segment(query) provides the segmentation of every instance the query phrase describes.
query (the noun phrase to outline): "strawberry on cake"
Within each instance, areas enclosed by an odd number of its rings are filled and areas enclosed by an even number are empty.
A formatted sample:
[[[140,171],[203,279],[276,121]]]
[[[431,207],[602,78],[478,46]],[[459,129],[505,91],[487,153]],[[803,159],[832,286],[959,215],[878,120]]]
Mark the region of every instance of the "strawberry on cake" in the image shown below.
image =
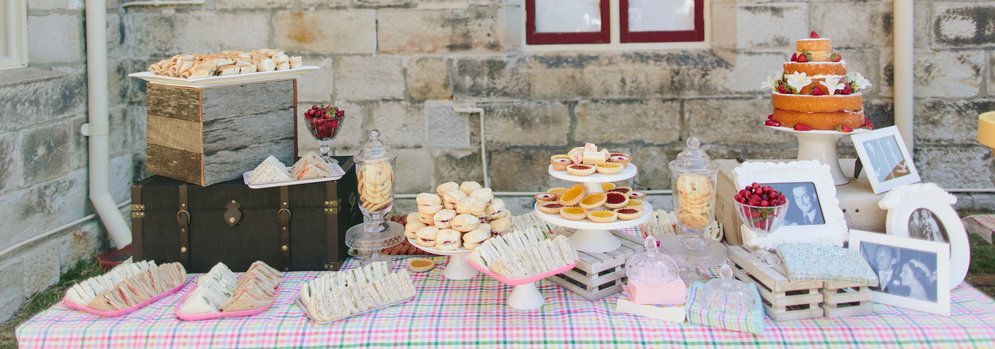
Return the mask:
[[[859,73],[847,71],[846,63],[840,54],[832,51],[830,39],[820,37],[814,30],[808,39],[801,39],[796,42],[796,51],[791,57],[791,61],[783,63],[783,73],[770,76],[761,86],[772,89],[773,112],[764,123],[768,126],[780,126],[803,130],[833,130],[849,132],[857,128],[873,128],[863,113],[861,91],[870,87],[871,83]]]

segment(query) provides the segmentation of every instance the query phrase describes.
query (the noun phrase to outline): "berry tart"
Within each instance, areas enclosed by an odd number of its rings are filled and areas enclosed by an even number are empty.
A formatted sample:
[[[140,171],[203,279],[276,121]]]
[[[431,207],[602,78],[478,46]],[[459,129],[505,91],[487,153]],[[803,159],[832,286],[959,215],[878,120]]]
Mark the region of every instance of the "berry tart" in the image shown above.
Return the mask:
[[[562,154],[558,155],[553,155],[550,160],[550,163],[555,171],[566,171],[568,166],[573,164],[573,162],[568,155]]]
[[[642,192],[637,191],[633,191],[629,193],[629,198],[632,199],[641,200],[645,198],[646,196],[646,194]]]
[[[570,175],[579,176],[587,176],[592,174],[596,172],[596,167],[591,165],[578,164],[574,164],[567,167],[567,171]]]
[[[561,209],[565,207],[563,204],[556,202],[548,202],[546,203],[539,203],[537,207],[539,211],[544,213],[551,214],[559,214]]]
[[[611,163],[616,163],[621,164],[623,168],[627,166],[631,163],[632,159],[630,155],[623,153],[610,153],[608,161]]]
[[[628,195],[629,194],[634,190],[630,187],[626,186],[620,186],[607,191],[612,192],[617,192]]]
[[[642,216],[642,210],[635,208],[626,207],[619,209],[615,210],[615,212],[618,216],[619,219],[626,220],[633,220],[638,218]]]
[[[610,209],[616,209],[624,207],[629,203],[630,199],[627,195],[621,193],[615,192],[610,192],[606,194],[606,200],[604,206]]]
[[[537,194],[533,197],[536,199],[538,203],[557,202],[559,201],[559,197],[557,194],[545,193],[539,193],[541,194]]]

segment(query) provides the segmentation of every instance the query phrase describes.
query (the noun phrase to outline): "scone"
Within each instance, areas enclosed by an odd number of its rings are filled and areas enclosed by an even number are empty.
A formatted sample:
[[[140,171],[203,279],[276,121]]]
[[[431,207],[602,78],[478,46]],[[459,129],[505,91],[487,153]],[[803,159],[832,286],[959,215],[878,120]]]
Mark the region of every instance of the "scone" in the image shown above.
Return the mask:
[[[419,212],[418,215],[418,220],[424,224],[429,225],[434,225],[434,217],[435,213],[430,213],[432,214]]]
[[[452,221],[450,229],[452,229],[463,233],[471,231],[477,228],[480,223],[480,219],[475,216],[467,214],[458,214]]]
[[[456,217],[457,213],[453,210],[445,209],[440,211],[433,216],[434,224],[437,228],[442,229],[449,229],[452,224],[452,220]]]
[[[443,203],[441,197],[433,193],[421,193],[417,195],[416,200],[419,210],[423,207],[430,207],[441,206]]]
[[[428,206],[418,205],[418,213],[420,213],[428,215],[433,215],[438,212],[445,208],[444,207],[443,205],[439,204],[439,205]]]
[[[490,231],[486,232],[478,229],[469,232],[462,237],[463,241],[463,247],[468,250],[472,250],[491,237]]]
[[[501,199],[496,199],[485,209],[486,216],[486,220],[491,221],[508,216],[508,212],[505,207],[504,201]]]
[[[427,225],[423,223],[418,219],[416,213],[416,218],[412,220],[410,219],[406,222],[404,234],[406,238],[417,238],[416,232],[420,229],[426,227]]]
[[[477,217],[481,217],[485,216],[485,211],[487,206],[487,202],[480,198],[474,197],[467,197],[457,202],[456,209],[457,213],[464,214],[469,214]]]
[[[421,246],[428,247],[436,247],[437,236],[439,229],[433,226],[428,226],[418,230],[416,233],[417,238],[415,241],[415,243]]]
[[[447,182],[437,186],[436,191],[437,193],[440,197],[444,195],[444,193],[449,192],[456,190],[459,190],[459,184],[458,184],[454,182]]]
[[[477,198],[482,200],[489,204],[494,198],[492,189],[488,188],[480,188],[470,193],[468,196]]]
[[[455,209],[457,203],[467,197],[467,195],[461,191],[457,189],[449,192],[445,192],[442,196],[444,203],[444,207],[447,209]]]
[[[489,234],[491,234],[492,230],[492,228],[490,224],[488,223],[482,223],[480,224],[479,224],[476,230],[484,231],[485,232]]]
[[[489,223],[491,227],[492,231],[492,235],[501,235],[510,231],[512,226],[511,225],[511,221],[509,217],[504,217],[493,221]]]
[[[461,233],[457,231],[450,229],[443,229],[438,232],[437,237],[437,241],[436,248],[440,250],[450,251],[459,249],[461,246]]]
[[[481,189],[481,185],[477,182],[469,181],[465,181],[467,182],[462,182],[459,187],[459,190],[463,192],[468,195],[472,193],[474,191],[478,189]]]

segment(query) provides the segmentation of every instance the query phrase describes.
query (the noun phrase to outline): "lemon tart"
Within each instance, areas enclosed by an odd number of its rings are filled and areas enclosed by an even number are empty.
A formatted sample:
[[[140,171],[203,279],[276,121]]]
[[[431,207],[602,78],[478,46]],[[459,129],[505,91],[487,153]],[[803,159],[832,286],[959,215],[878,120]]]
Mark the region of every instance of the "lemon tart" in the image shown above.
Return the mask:
[[[587,216],[587,210],[579,207],[564,207],[560,209],[560,215],[564,218],[570,220],[584,220]]]
[[[618,215],[614,212],[606,210],[600,210],[596,211],[588,212],[587,218],[594,222],[599,223],[610,223],[615,221],[618,219]]]
[[[585,209],[594,209],[600,207],[604,205],[607,197],[605,193],[593,193],[584,197],[580,202],[580,206]]]

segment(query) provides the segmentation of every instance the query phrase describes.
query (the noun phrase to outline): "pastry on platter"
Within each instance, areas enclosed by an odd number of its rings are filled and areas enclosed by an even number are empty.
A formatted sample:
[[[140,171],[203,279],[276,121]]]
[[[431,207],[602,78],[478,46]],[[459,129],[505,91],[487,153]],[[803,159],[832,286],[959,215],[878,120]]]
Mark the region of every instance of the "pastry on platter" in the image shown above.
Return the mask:
[[[585,151],[583,154],[583,164],[592,166],[599,165],[607,163],[609,156],[609,152],[603,149],[599,151]]]
[[[639,209],[641,209],[645,206],[643,205],[644,201],[640,199],[630,199],[628,203],[625,207],[630,208]]]
[[[458,202],[455,209],[457,213],[462,214],[467,214],[472,215],[478,218],[486,216],[485,212],[487,205],[487,201],[479,198],[473,197],[466,197]]]
[[[607,192],[617,187],[616,186],[614,183],[608,182],[602,183],[602,192]]]
[[[485,211],[486,215],[486,220],[491,221],[495,220],[509,216],[509,213],[505,207],[504,201],[501,199],[494,199],[491,204],[487,207]]]
[[[491,237],[491,233],[480,230],[474,230],[463,235],[463,247],[468,250],[474,249],[486,240]]]
[[[442,196],[444,203],[444,207],[447,209],[455,209],[457,203],[461,200],[467,197],[467,195],[461,191],[457,189],[452,191],[445,192]]]
[[[540,203],[537,208],[541,212],[549,214],[559,214],[561,208],[565,207],[564,205],[558,202],[548,202],[544,203]]]
[[[450,228],[459,232],[464,233],[471,231],[477,228],[480,223],[480,219],[478,217],[468,214],[458,214],[452,221]]]
[[[461,233],[455,230],[449,229],[441,229],[437,234],[437,241],[436,248],[440,250],[451,251],[456,250],[460,248],[462,243],[462,237]]]
[[[631,199],[644,199],[646,196],[646,194],[642,192],[634,191],[633,191],[629,193],[630,200]]]
[[[618,216],[619,219],[626,220],[632,220],[637,219],[643,215],[641,209],[626,207],[619,209],[615,210],[615,212]]]
[[[592,221],[598,223],[610,223],[616,221],[618,217],[616,213],[612,211],[606,210],[596,210],[588,213],[587,218]]]
[[[442,196],[446,193],[449,192],[459,190],[459,184],[458,184],[454,182],[447,182],[437,186],[436,190],[437,194],[441,197]]]
[[[416,202],[418,206],[418,210],[421,211],[423,207],[430,208],[441,207],[443,203],[441,198],[437,195],[432,193],[421,193],[416,196]],[[433,213],[437,212],[439,210],[435,210]]]
[[[278,70],[284,70],[300,68],[303,64],[302,58],[298,56],[288,56],[283,51],[268,49],[262,49],[245,52],[239,51],[226,51],[216,54],[178,54],[150,65],[148,70],[156,75],[169,77],[186,78],[201,78],[215,76],[224,76]]]
[[[574,220],[578,221],[583,220],[587,217],[587,210],[579,207],[563,207],[560,211],[560,215],[564,218],[570,220]]]
[[[585,190],[583,184],[576,184],[560,196],[560,203],[566,206],[574,206],[578,205],[585,194]]]
[[[621,164],[623,168],[627,166],[631,163],[632,159],[630,155],[623,153],[610,153],[609,157],[608,162],[613,163]]]
[[[558,202],[559,198],[560,197],[556,194],[548,193],[539,193],[541,194],[537,194],[533,197],[535,198],[537,202],[541,203],[552,202]]]
[[[434,217],[435,213],[430,213],[418,212],[418,220],[423,223],[427,225],[434,225]],[[441,205],[440,207],[440,212],[441,210]],[[438,212],[437,210],[436,213]]]
[[[410,213],[407,220],[405,227],[405,231],[404,233],[406,238],[417,238],[416,231],[427,226],[426,224],[421,222],[418,218],[418,214],[413,212],[414,218],[413,220]]]
[[[504,217],[490,222],[491,229],[492,235],[501,235],[508,232],[512,229],[511,219],[508,217]]]
[[[567,167],[573,163],[569,156],[564,154],[557,155],[553,155],[550,160],[550,163],[555,171],[565,171]]]
[[[416,233],[417,239],[415,243],[421,246],[428,247],[435,247],[438,233],[439,233],[440,229],[434,226],[428,226],[418,230]]]
[[[627,195],[633,191],[634,190],[630,187],[626,186],[619,186],[617,187],[606,191],[611,192],[619,192]]]
[[[621,164],[611,163],[604,163],[595,165],[597,172],[603,174],[607,175],[611,175],[619,173],[622,171],[623,167]]]
[[[488,188],[480,188],[468,194],[469,197],[473,197],[485,201],[488,205],[494,198],[492,189]]]
[[[567,167],[568,174],[576,176],[586,176],[596,173],[596,168],[595,166],[580,164],[575,164]]]
[[[630,202],[629,196],[622,193],[616,192],[609,192],[605,194],[606,198],[605,207],[611,209],[615,209],[624,207]]]
[[[570,189],[568,188],[555,187],[550,189],[546,191],[547,193],[557,195],[558,197],[562,197],[564,193],[565,193]]]
[[[434,226],[440,229],[447,229],[451,227],[452,221],[457,215],[456,211],[449,209],[445,209],[440,211],[433,216]]]
[[[598,208],[605,204],[606,200],[606,193],[593,193],[584,197],[580,202],[580,207],[587,210],[590,210]]]
[[[461,191],[468,195],[477,190],[482,188],[482,186],[477,182],[469,181],[465,181],[460,184],[459,189]]]

